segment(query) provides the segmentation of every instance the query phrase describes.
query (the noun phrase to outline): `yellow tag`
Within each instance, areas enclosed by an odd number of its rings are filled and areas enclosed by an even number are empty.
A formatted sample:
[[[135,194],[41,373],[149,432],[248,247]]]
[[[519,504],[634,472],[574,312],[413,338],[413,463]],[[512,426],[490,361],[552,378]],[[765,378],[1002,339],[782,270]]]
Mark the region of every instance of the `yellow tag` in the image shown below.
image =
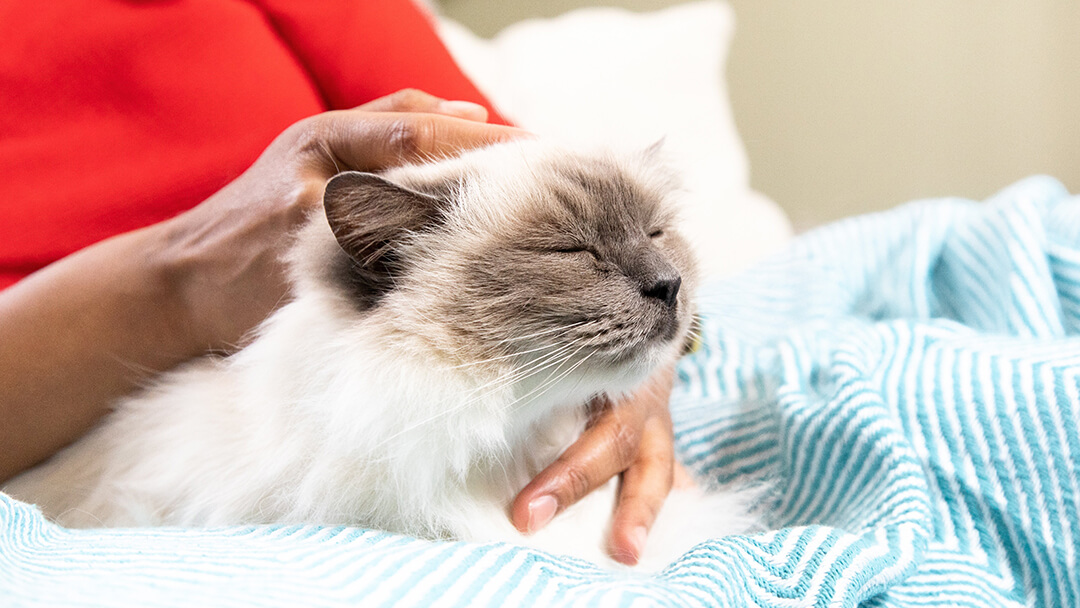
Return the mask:
[[[701,347],[703,343],[702,332],[702,321],[700,316],[695,314],[692,320],[690,328],[684,345],[683,356],[697,352]]]

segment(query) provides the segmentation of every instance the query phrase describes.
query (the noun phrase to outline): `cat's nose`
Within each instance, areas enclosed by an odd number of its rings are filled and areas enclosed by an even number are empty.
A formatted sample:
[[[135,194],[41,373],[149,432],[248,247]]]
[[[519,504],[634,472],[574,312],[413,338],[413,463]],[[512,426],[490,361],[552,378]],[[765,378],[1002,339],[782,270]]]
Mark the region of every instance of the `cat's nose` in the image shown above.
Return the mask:
[[[660,277],[650,285],[643,286],[642,293],[646,298],[655,298],[661,301],[669,308],[675,306],[678,293],[681,286],[681,276],[676,275],[673,277]]]

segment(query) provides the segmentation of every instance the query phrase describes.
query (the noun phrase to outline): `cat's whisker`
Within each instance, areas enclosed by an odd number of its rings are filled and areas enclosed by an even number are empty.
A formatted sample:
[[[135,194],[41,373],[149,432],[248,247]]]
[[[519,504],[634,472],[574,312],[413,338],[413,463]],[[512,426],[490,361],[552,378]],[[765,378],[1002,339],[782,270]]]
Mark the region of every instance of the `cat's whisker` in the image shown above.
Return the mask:
[[[508,405],[511,412],[515,412],[523,408],[541,397],[556,384],[572,373],[579,367],[585,363],[594,353],[590,353],[584,357],[558,376],[554,378],[549,377],[546,381],[525,395],[516,399]],[[527,401],[521,403],[522,400],[538,390],[542,391]],[[573,357],[564,359],[563,363]]]
[[[594,353],[590,353],[584,357],[561,376],[553,382],[558,382],[574,371],[588,360]],[[515,413],[520,409],[526,406],[533,401],[541,397],[544,394],[542,393],[525,403],[512,407],[511,413]],[[574,384],[575,391],[580,385],[583,379],[580,376]],[[550,384],[544,392],[550,389]]]
[[[473,366],[479,366],[494,361],[501,360],[542,350],[556,346],[552,344],[524,351],[514,352],[482,360],[462,364],[450,367],[445,369],[458,369]],[[502,345],[514,341],[526,339],[559,331],[565,331],[583,323],[584,321],[565,326],[553,328],[525,336],[504,339],[495,345]]]
[[[501,346],[511,342],[523,340],[568,330],[586,323],[584,320],[565,325],[551,328],[525,335],[507,338],[494,343],[494,346]],[[516,354],[522,354],[535,352],[535,349],[521,353],[510,353],[484,360],[470,362],[442,368],[448,370],[459,369],[469,367],[476,367],[494,361],[512,357]],[[438,325],[435,321],[407,299],[401,301],[406,302],[412,312],[422,319],[433,325]],[[457,352],[465,350],[463,347],[458,347]]]
[[[583,320],[565,325],[554,327],[529,334],[503,339],[495,344],[501,344],[523,340],[532,338],[560,331],[564,331],[584,324],[588,321]]]
[[[450,370],[481,366],[485,365],[492,362],[506,359],[554,348],[558,345],[549,344],[527,350],[500,355],[482,360],[470,362],[448,367],[443,369]]]
[[[444,410],[429,418],[415,423],[399,431],[389,438],[379,443],[374,449],[376,450],[389,441],[467,408],[519,380],[544,370],[552,366],[561,367],[563,363],[572,358],[586,346],[578,346],[576,350],[568,355],[560,356],[575,347],[575,342],[561,347],[556,351],[545,355],[523,368],[505,376],[501,376],[492,381],[473,390],[466,394],[466,400],[451,409]]]
[[[326,158],[332,162],[335,168],[335,174],[342,172],[341,168],[337,161],[336,157],[333,153],[328,144],[323,140],[318,140],[318,142],[322,152],[325,154]]]
[[[563,353],[575,347],[575,342],[563,344],[553,343],[550,348],[556,349],[551,352],[542,354],[535,360],[528,363],[524,366],[512,371],[508,374],[504,374],[500,375],[493,380],[471,390],[466,396],[471,396],[492,386],[501,382],[504,386],[518,379],[526,376],[538,367],[543,364],[551,361]],[[501,389],[498,385],[492,392]]]
[[[703,339],[704,335],[703,329],[699,326],[693,325],[687,330],[684,340],[684,344],[693,344]]]
[[[541,384],[522,396],[517,398],[509,405],[511,406],[521,399],[531,394],[550,381],[551,377],[558,372],[562,365],[577,355],[577,354],[587,346],[583,344],[578,347],[573,352],[566,356],[561,358],[557,363],[553,362],[538,368],[529,370],[526,376],[532,376],[542,371],[551,367],[556,367]],[[577,363],[579,364],[589,357],[587,356]]]
[[[551,365],[554,360],[562,357],[565,353],[574,348],[575,344],[571,343],[560,347],[555,351],[545,354],[523,367],[508,374],[500,375],[490,382],[470,391],[467,395],[469,397],[481,391],[494,386],[487,394],[491,394],[515,382]]]
[[[103,520],[89,510],[74,507],[62,511],[57,517],[57,519],[62,519],[73,513],[77,513],[92,519],[98,524],[98,527],[104,528],[109,527]]]
[[[467,399],[454,407],[440,412],[425,419],[415,422],[392,434],[375,445],[369,451],[376,452],[383,446],[392,441],[397,439],[406,434],[426,426],[434,422],[457,413],[467,408],[515,381],[515,379],[506,380],[500,377],[488,384],[471,391],[466,395]],[[484,394],[474,397],[476,393],[491,385],[499,385]],[[581,346],[578,350],[560,361],[560,365],[585,347]],[[520,376],[523,372],[519,370],[510,376]]]

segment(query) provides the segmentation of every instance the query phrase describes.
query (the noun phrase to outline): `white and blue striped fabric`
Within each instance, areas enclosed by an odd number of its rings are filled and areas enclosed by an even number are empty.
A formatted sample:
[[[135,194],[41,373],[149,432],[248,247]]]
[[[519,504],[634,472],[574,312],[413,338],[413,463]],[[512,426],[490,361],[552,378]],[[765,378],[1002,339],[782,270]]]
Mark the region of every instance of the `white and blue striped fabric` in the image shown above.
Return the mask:
[[[673,404],[680,456],[701,477],[715,481],[767,480],[775,490],[767,503],[772,532],[707,541],[656,576],[605,572],[589,564],[510,546],[427,542],[352,528],[251,527],[204,530],[65,530],[49,524],[31,507],[0,496],[0,605],[9,606],[770,606],[1080,606],[1080,285],[1080,205],[1054,179],[1032,178],[1015,185],[983,204],[959,200],[926,201],[828,226],[801,237],[787,253],[737,278],[713,284],[702,294],[703,348],[683,362]]]

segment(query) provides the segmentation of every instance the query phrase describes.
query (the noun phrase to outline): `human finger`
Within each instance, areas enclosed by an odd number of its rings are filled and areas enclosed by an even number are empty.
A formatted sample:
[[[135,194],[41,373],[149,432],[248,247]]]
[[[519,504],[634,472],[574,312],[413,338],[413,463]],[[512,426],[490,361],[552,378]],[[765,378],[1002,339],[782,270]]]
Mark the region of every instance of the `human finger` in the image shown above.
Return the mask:
[[[374,171],[407,163],[454,156],[465,150],[530,136],[528,132],[517,128],[490,124],[430,113],[363,112],[351,110],[325,113],[319,116],[320,122],[311,130],[303,147],[312,150],[332,164],[335,172],[347,169]]]
[[[425,92],[418,89],[403,89],[391,94],[377,99],[357,107],[356,109],[371,112],[408,112],[441,114],[479,122],[487,122],[488,112],[484,106],[471,102],[459,100],[448,100]]]
[[[654,417],[647,418],[643,431],[637,459],[623,474],[608,543],[608,552],[614,560],[632,566],[637,563],[644,548],[648,534],[672,486],[674,469],[673,441],[670,418]]]
[[[547,525],[555,515],[631,466],[636,461],[641,431],[644,425],[644,418],[638,408],[607,407],[583,435],[554,462],[540,473],[519,493],[511,507],[511,520],[522,533],[533,533]]]

